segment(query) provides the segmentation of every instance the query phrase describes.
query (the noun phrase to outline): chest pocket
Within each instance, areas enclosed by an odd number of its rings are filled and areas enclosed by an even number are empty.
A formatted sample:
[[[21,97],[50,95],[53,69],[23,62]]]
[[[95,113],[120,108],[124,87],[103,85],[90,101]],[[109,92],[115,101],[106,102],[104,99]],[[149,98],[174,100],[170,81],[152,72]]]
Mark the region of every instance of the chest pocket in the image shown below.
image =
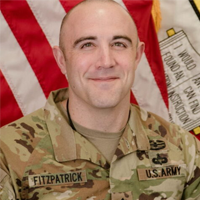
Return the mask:
[[[153,199],[157,197],[160,199],[166,199],[170,197],[177,200],[181,199],[181,198],[186,180],[186,169],[183,160],[182,154],[175,145],[173,147],[156,150],[144,151],[137,151],[125,156],[119,160],[117,160],[112,164],[111,169],[111,175],[112,191],[116,196],[118,192],[119,193],[130,194],[128,200],[131,199],[135,200],[142,199]],[[123,199],[126,200],[126,198]]]
[[[184,189],[185,181],[185,175],[186,171],[183,167],[174,165],[175,166],[170,166],[155,168],[138,168],[137,171],[139,181],[138,185],[142,188],[143,188],[144,193],[139,195],[142,196],[146,197],[143,199],[147,199],[151,197],[160,197],[164,199],[167,198],[172,197],[177,200],[181,199],[182,193]]]
[[[184,160],[183,154],[179,148],[170,142],[166,142],[164,138],[155,138],[150,140],[150,150],[148,151],[148,155],[149,165],[142,166],[142,165],[137,166],[137,170],[138,180],[140,187],[143,188],[143,193],[139,195],[139,197],[143,196],[145,200],[151,197],[160,197],[161,199],[165,199],[170,197],[179,200],[181,198],[186,180],[186,166]]]
[[[31,170],[27,173],[29,173],[24,180],[27,179],[22,183],[24,183],[23,187],[24,191],[22,192],[24,199],[29,200],[35,199],[46,200],[56,200],[60,199],[65,200],[69,199],[70,200],[77,199],[81,197],[83,199],[87,199],[87,197],[91,197],[95,195],[102,198],[100,199],[105,199],[107,198],[109,186],[107,178],[108,176],[103,170],[96,168],[96,170],[88,168],[80,170],[76,170],[76,168],[73,170],[57,173],[54,172],[59,170],[58,166],[57,169],[54,168],[50,170],[50,165],[49,170],[46,174],[44,169],[42,173],[34,172]]]

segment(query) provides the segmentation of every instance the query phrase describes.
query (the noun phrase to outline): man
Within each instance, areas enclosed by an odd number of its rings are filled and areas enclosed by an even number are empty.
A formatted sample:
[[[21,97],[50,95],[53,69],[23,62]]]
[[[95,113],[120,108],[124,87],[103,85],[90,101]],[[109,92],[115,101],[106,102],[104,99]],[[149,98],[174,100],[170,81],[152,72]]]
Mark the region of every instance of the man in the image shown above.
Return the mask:
[[[67,199],[86,200],[134,200],[163,199],[178,200],[185,199],[196,200],[200,199],[200,144],[191,134],[153,114],[145,111],[129,103],[130,89],[134,80],[134,74],[144,49],[144,44],[138,40],[137,31],[134,23],[127,11],[115,2],[107,0],[87,0],[75,7],[63,20],[60,35],[60,46],[52,48],[55,58],[61,70],[68,78],[69,88],[52,92],[44,108],[37,111],[2,128],[1,139],[1,174],[0,178],[1,188],[0,196],[2,200],[13,199],[25,199],[34,200],[39,199],[63,200]]]

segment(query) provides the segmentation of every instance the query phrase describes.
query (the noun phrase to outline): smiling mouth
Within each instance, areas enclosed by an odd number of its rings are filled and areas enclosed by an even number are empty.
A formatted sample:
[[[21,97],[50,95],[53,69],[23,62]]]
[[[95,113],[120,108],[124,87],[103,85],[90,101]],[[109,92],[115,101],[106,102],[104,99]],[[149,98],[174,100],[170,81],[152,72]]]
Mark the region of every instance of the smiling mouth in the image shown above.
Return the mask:
[[[90,78],[90,80],[98,82],[106,82],[113,81],[119,79],[118,77],[100,77],[96,78]]]

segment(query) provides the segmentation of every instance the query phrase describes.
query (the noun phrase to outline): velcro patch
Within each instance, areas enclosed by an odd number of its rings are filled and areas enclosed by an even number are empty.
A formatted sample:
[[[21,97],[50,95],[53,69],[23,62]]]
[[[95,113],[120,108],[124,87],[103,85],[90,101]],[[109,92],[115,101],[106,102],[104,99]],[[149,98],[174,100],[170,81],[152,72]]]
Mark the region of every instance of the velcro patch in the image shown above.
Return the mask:
[[[162,140],[158,140],[160,139],[156,140],[152,140],[148,141],[150,142],[150,150],[157,150],[155,151],[159,150],[167,148],[166,147],[166,143]]]
[[[167,150],[164,150],[160,151],[149,151],[149,156],[150,162],[152,167],[162,167],[169,166],[170,162],[170,161],[168,157],[168,152]]]
[[[181,167],[179,166],[166,166],[168,167],[158,168],[139,168],[137,169],[139,180],[145,180],[162,179],[167,178],[180,176],[184,176],[184,175],[181,171]]]
[[[28,178],[29,183],[29,187],[36,187],[52,185],[64,185],[68,184],[77,183],[87,182],[86,171],[76,171],[74,172],[63,173],[53,174],[45,174],[29,175]]]

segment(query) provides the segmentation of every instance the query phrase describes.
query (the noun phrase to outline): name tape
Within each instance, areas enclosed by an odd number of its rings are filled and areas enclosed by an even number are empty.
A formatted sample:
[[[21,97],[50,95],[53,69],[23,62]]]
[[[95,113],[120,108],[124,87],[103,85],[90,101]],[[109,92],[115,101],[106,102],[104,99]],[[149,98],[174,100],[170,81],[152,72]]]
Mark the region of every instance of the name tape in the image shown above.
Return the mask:
[[[183,176],[185,175],[181,173],[181,167],[177,166],[167,166],[169,167],[157,168],[145,168],[137,169],[139,180],[147,180],[160,179],[172,177]]]
[[[28,178],[29,183],[29,187],[37,187],[41,186],[56,185],[64,185],[68,184],[77,183],[87,182],[86,171],[78,171],[74,172],[63,173],[53,174],[45,174],[29,175]]]

